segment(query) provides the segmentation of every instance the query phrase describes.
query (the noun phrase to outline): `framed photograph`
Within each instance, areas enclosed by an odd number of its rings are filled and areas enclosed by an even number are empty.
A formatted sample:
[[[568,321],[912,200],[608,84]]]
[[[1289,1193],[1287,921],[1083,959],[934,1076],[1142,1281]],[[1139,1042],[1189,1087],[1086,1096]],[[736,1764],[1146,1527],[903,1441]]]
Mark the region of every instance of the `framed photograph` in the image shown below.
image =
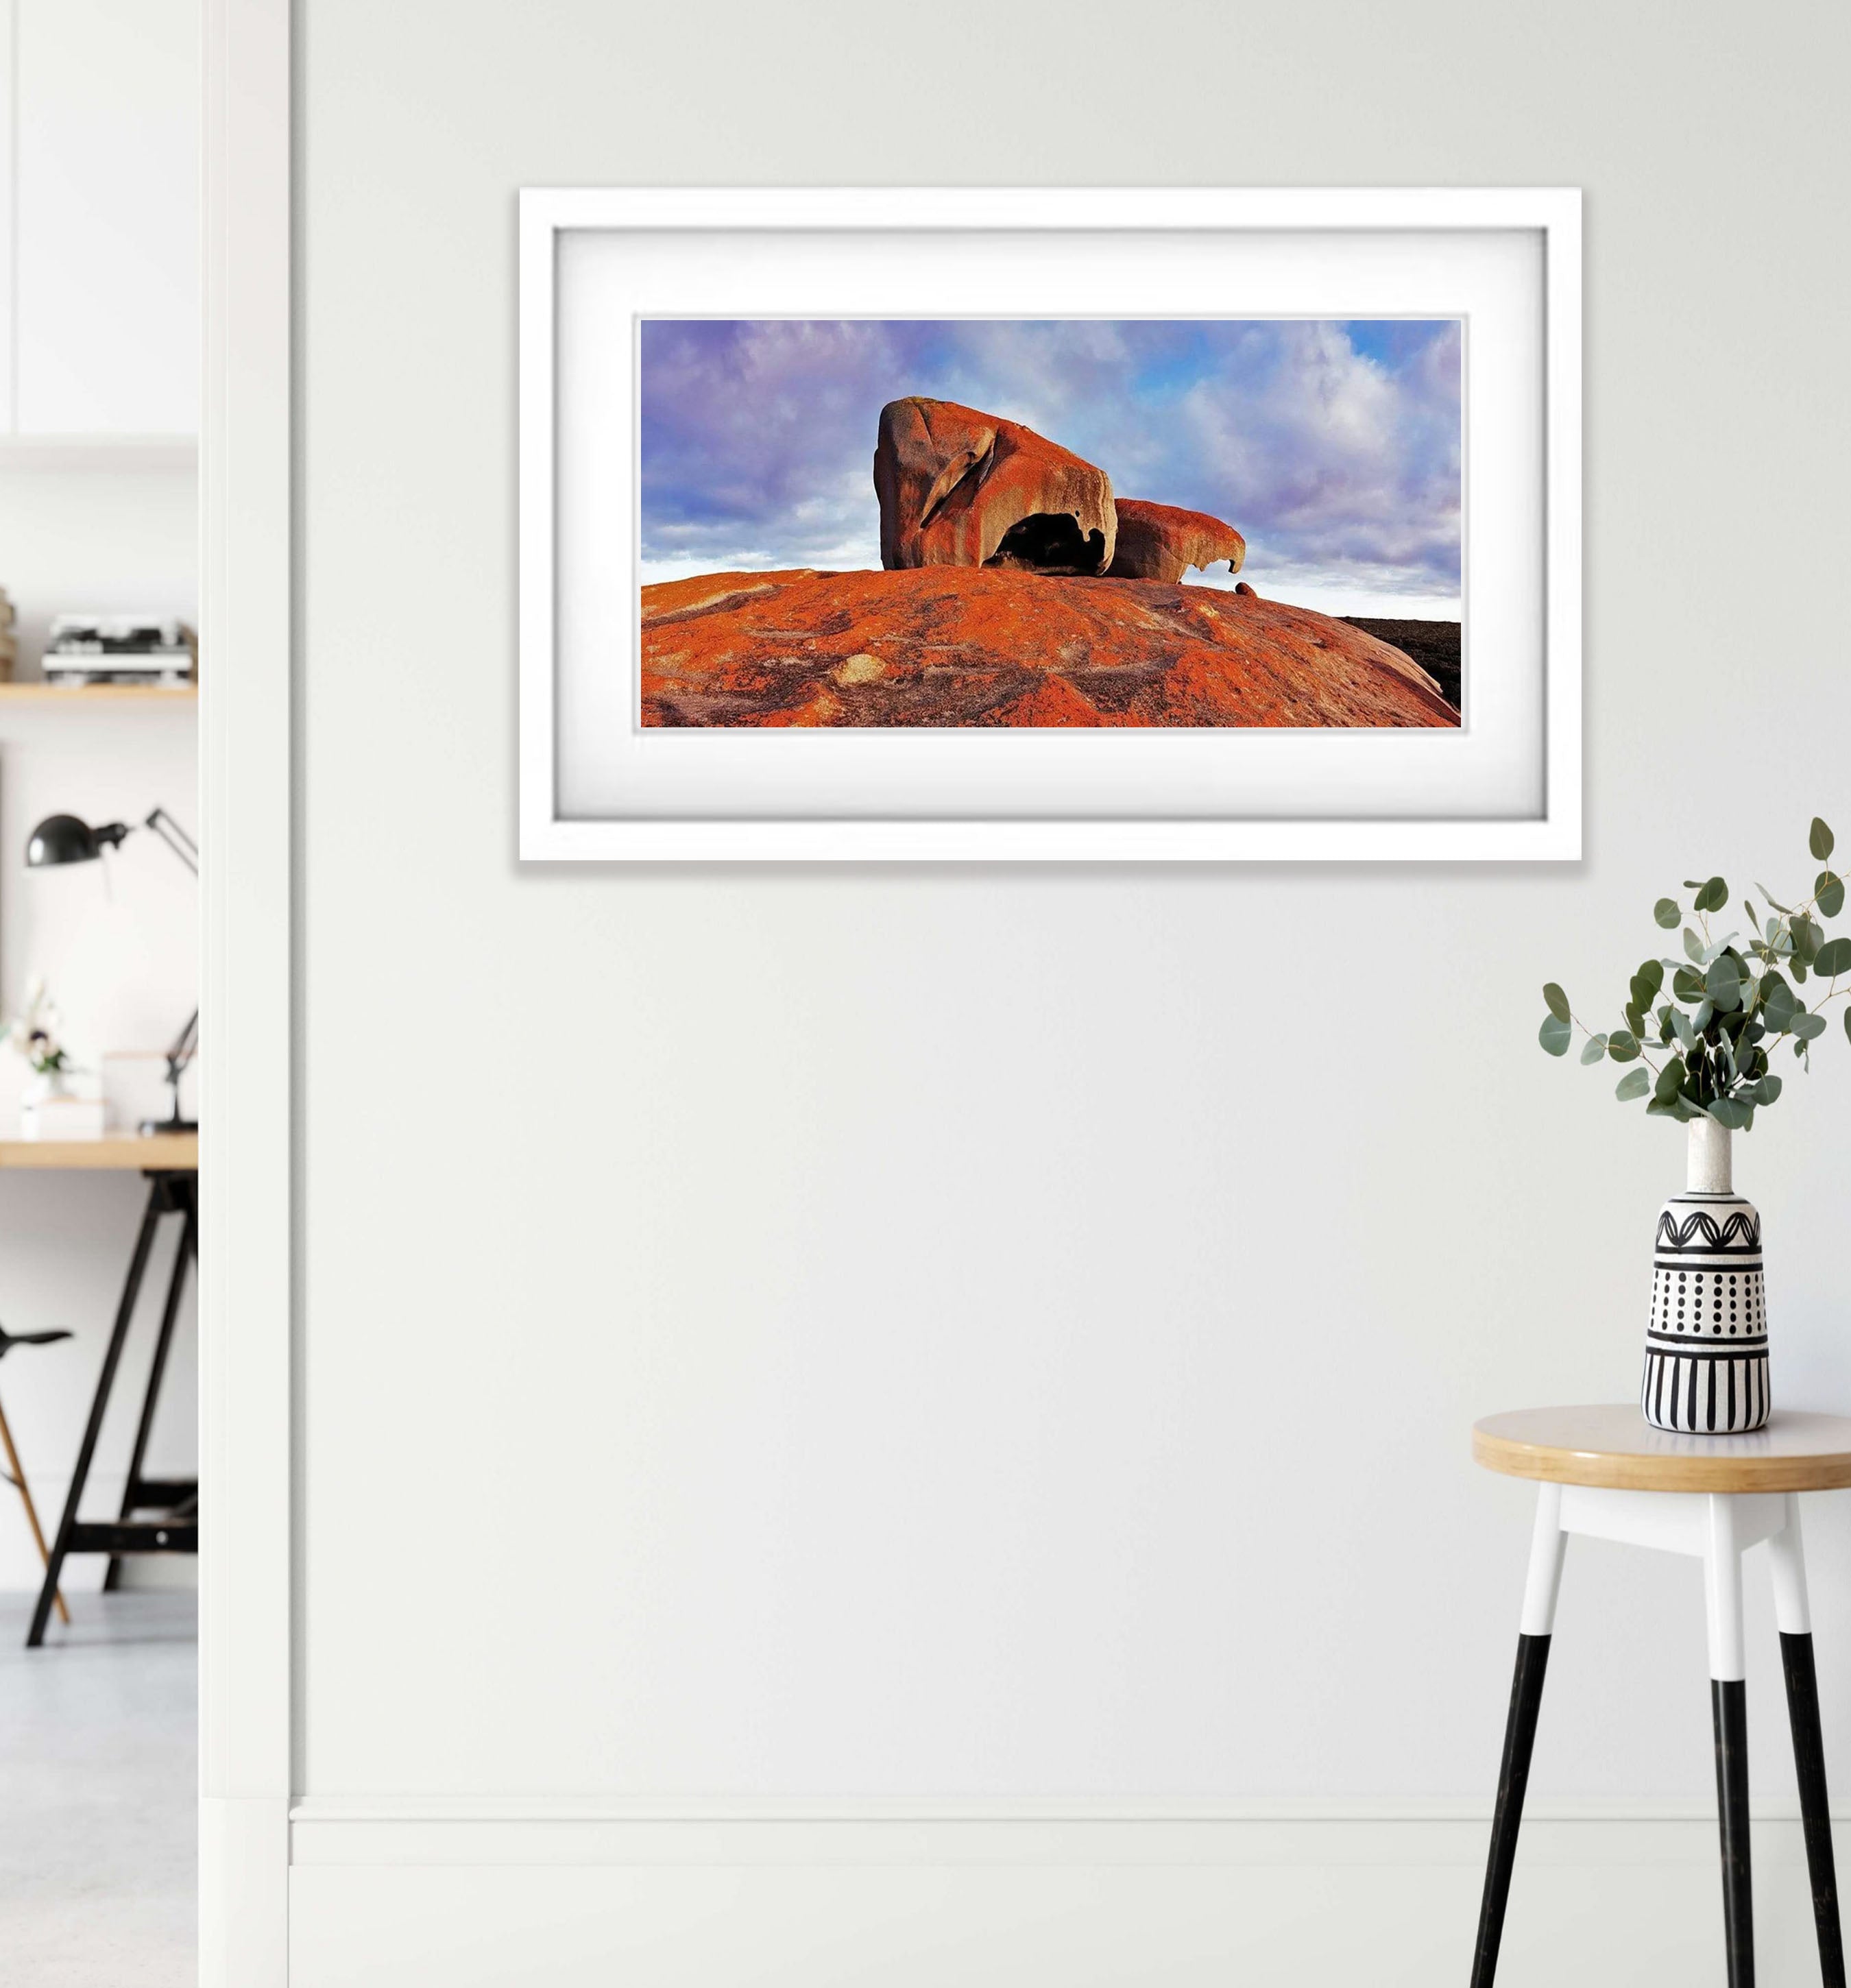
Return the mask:
[[[1572,860],[1580,855],[1580,194],[1573,190],[526,190],[520,207],[520,852],[523,859]]]

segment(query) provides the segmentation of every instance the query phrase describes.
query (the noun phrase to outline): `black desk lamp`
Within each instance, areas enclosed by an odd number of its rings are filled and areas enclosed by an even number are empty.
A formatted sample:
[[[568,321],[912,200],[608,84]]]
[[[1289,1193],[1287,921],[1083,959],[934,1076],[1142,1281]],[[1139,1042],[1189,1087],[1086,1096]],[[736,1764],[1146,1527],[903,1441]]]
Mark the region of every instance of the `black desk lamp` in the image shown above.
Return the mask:
[[[164,809],[157,806],[141,824],[113,823],[93,828],[74,815],[59,813],[46,818],[32,830],[25,858],[29,868],[39,868],[96,860],[105,849],[118,847],[137,825],[156,833],[196,877],[198,872],[198,849],[191,837]],[[143,1133],[196,1131],[197,1122],[181,1117],[179,1100],[180,1078],[197,1050],[198,1014],[196,1009],[167,1053],[167,1079],[171,1096],[170,1114],[166,1119],[144,1121],[139,1129]]]

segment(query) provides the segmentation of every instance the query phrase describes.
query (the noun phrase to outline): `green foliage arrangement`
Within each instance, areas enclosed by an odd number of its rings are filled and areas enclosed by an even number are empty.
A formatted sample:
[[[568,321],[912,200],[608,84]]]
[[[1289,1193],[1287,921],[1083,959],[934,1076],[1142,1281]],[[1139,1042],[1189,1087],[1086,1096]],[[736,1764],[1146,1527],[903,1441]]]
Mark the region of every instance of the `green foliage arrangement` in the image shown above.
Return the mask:
[[[1844,909],[1846,885],[1828,867],[1817,876],[1812,897],[1790,909],[1756,884],[1768,914],[1764,920],[1751,900],[1742,901],[1750,937],[1711,935],[1711,915],[1725,910],[1730,894],[1723,877],[1684,882],[1694,894],[1689,924],[1677,898],[1659,898],[1653,914],[1660,929],[1681,931],[1685,958],[1646,959],[1630,979],[1622,1028],[1595,1033],[1578,1019],[1561,986],[1550,982],[1542,990],[1548,1012],[1538,1033],[1541,1048],[1554,1057],[1566,1055],[1577,1028],[1585,1038],[1580,1062],[1633,1064],[1619,1080],[1615,1094],[1622,1103],[1645,1098],[1646,1113],[1687,1122],[1705,1114],[1731,1130],[1751,1128],[1757,1107],[1774,1104],[1783,1086],[1770,1060],[1783,1041],[1809,1071],[1811,1043],[1826,1032],[1825,1007],[1851,992],[1836,982],[1851,972],[1851,938],[1827,938],[1822,923]],[[1835,837],[1822,819],[1812,820],[1809,853],[1822,865],[1831,857]],[[1795,989],[1810,981],[1823,985],[1810,1009]],[[1840,1011],[1851,1038],[1851,1006]]]

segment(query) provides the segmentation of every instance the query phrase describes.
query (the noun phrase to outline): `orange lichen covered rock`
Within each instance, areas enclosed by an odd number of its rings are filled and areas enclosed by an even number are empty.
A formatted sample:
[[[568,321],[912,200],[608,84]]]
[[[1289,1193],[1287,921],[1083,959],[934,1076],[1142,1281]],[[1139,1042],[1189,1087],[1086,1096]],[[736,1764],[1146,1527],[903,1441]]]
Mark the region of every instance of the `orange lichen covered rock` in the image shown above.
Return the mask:
[[[1230,571],[1240,570],[1246,548],[1243,536],[1230,526],[1206,513],[1142,500],[1118,499],[1116,504],[1118,534],[1109,570],[1109,577],[1177,583],[1191,566],[1200,570],[1218,561],[1228,560]]]
[[[828,573],[805,571],[709,575],[641,590],[641,718],[645,726],[1454,727],[1460,718],[1430,675],[1404,654],[1341,620],[1257,597],[1205,587],[935,565],[918,569]]]
[[[949,401],[911,397],[888,403],[882,411],[873,472],[879,508],[882,567],[892,570],[939,566],[1010,566],[1051,573],[1102,574],[1112,563],[1117,522],[1110,481],[1104,472],[1026,427]]]

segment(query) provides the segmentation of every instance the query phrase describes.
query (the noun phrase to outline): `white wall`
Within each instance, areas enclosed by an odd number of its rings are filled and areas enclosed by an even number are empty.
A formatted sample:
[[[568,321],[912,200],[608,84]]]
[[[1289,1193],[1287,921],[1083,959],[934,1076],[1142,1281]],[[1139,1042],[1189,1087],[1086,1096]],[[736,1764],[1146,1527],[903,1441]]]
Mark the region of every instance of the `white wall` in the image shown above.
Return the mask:
[[[159,1050],[175,1034],[197,997],[198,897],[193,879],[151,837],[134,836],[106,867],[29,876],[22,857],[31,827],[52,811],[73,811],[93,821],[137,818],[163,802],[186,824],[196,824],[195,708],[125,705],[47,708],[0,704],[0,1013],[14,1013],[32,975],[46,977],[80,1063],[103,1069],[110,1098],[125,1123],[161,1104]],[[0,1392],[47,1527],[60,1509],[147,1191],[139,1175],[0,1173],[0,1319],[15,1331],[64,1326],[79,1335],[73,1344],[15,1353],[0,1368]],[[196,619],[196,484],[192,470],[161,458],[151,467],[52,467],[50,454],[25,462],[0,453],[0,581],[18,610],[21,676],[36,676],[51,616],[68,609],[154,610]],[[95,1510],[110,1512],[119,1496],[174,1236],[167,1236],[145,1295],[92,1480]],[[193,1297],[188,1290],[155,1429],[150,1468],[184,1475],[196,1456]],[[0,1588],[36,1587],[41,1571],[15,1498],[0,1486]],[[25,1066],[0,1050],[0,1131],[15,1126]],[[74,1587],[101,1577],[100,1560],[73,1562]],[[132,1564],[130,1577],[176,1572],[178,1563]]]
[[[1844,17],[1808,5],[1758,38],[1728,9],[1215,5],[666,9],[320,1],[302,11],[299,159],[304,1204],[298,1856],[355,1812],[387,1831],[299,1873],[293,1934],[306,1980],[492,1980],[501,1938],[550,1980],[591,1980],[639,1939],[659,1980],[914,1977],[926,1921],[966,1927],[962,1979],[1115,1979],[1113,1939],[1141,1925],[1145,1978],[1430,1981],[1470,1945],[1479,1828],[1395,1894],[1314,1844],[1297,1876],[1061,1900],[985,1871],[1028,1945],[928,1885],[804,1935],[752,1891],[509,1868],[570,1858],[539,1822],[482,1838],[476,1868],[403,1877],[399,1865],[472,1861],[387,1827],[408,1802],[474,1818],[622,1798],[1198,1797],[1211,1802],[1484,1800],[1495,1771],[1528,1516],[1524,1493],[1469,1463],[1471,1419],[1501,1406],[1626,1397],[1634,1386],[1656,1203],[1681,1175],[1677,1139],[1535,1047],[1544,978],[1592,1002],[1653,946],[1650,901],[1686,874],[1803,878],[1808,816],[1851,820],[1838,576],[1849,523],[1842,330],[1851,289],[1829,229],[1851,188],[1839,113]],[[1579,184],[1588,190],[1588,860],[1573,867],[997,871],[534,869],[514,862],[514,189],[527,184],[687,181]],[[1581,1543],[1572,1550],[1535,1784],[1541,1797],[1702,1805],[1712,1783],[1697,1570]],[[1741,1155],[1738,1178],[1767,1213],[1778,1389],[1785,1401],[1851,1411],[1839,1229],[1851,1067],[1836,1041]],[[1529,1900],[1512,1982],[1620,1930],[1640,1888],[1604,1864]],[[1822,1648],[1851,1649],[1851,1513],[1825,1499],[1809,1518]],[[1750,1652],[1757,1792],[1791,1790],[1762,1571]],[[1718,1919],[1707,1824],[1656,1884],[1707,1966]],[[1833,1773],[1851,1790],[1851,1668],[1822,1662]],[[1768,1853],[1764,1920],[1805,1903]]]
[[[12,17],[15,62],[12,159],[16,189],[15,263],[7,273],[15,303],[15,422],[25,435],[190,434],[198,427],[199,303],[198,164],[199,155],[198,0],[8,0],[0,15]]]

